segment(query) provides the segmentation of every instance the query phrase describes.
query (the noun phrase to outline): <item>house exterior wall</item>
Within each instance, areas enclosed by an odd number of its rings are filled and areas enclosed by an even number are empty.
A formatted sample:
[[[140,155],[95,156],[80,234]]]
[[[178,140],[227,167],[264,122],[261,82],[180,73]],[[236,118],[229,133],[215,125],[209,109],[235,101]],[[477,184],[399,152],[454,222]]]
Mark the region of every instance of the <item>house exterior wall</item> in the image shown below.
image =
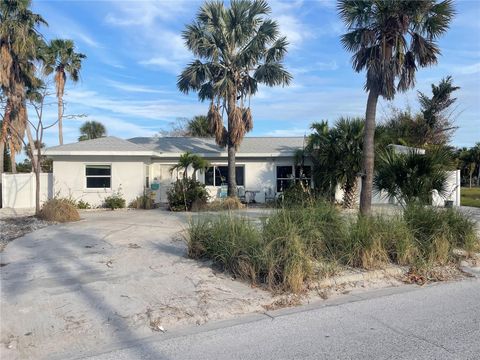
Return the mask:
[[[294,162],[293,157],[286,157],[278,158],[272,157],[260,159],[250,158],[242,158],[238,157],[236,162],[236,166],[244,166],[245,170],[244,187],[246,191],[257,191],[255,199],[258,202],[265,202],[265,194],[270,188],[274,194],[276,191],[276,166],[292,166]],[[155,182],[159,184],[159,189],[156,193],[156,201],[164,203],[167,202],[167,192],[171,185],[177,179],[177,173],[171,173],[170,169],[176,162],[174,159],[154,160],[149,167],[149,175],[152,184]],[[220,186],[206,186],[212,200],[219,196],[220,190]],[[223,166],[227,166],[227,160],[219,158],[207,158],[211,165]],[[205,178],[204,173],[197,173],[197,179],[204,184]],[[188,169],[188,176],[192,175],[192,169]],[[307,161],[305,164],[311,166],[311,163]],[[178,174],[179,177],[183,174]]]
[[[82,200],[87,202],[94,207],[102,205],[105,198],[120,190],[127,203],[127,204],[143,193],[145,185],[146,175],[146,167],[150,162],[150,158],[146,157],[122,156],[57,156],[53,158],[53,188],[54,194],[63,197],[70,197],[77,201]],[[108,189],[92,189],[86,188],[85,165],[111,165],[111,187]]]

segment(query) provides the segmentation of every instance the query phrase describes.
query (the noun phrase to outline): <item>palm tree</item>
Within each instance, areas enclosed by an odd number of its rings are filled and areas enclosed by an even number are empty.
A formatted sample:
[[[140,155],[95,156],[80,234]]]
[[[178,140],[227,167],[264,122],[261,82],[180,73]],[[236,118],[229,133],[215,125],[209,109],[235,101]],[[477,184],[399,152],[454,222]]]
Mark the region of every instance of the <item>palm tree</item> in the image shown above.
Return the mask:
[[[193,155],[192,157],[192,161],[191,165],[193,169],[193,172],[192,177],[195,181],[197,179],[196,175],[199,170],[201,173],[210,166],[210,164],[207,160],[202,157],[197,155]]]
[[[453,85],[453,80],[451,76],[448,76],[440,81],[438,85],[432,84],[432,98],[421,92],[418,92],[418,96],[423,117],[424,128],[421,135],[423,138],[423,146],[430,145],[442,145],[447,143],[452,133],[457,127],[453,126],[449,118],[449,114],[445,114],[446,110],[455,103],[456,99],[452,97],[452,93],[461,88]]]
[[[352,208],[355,203],[358,176],[361,170],[362,151],[363,145],[364,120],[360,118],[345,118],[341,117],[332,129],[328,129],[327,123],[313,124],[312,127],[316,132],[310,135],[308,148],[312,155],[315,166],[316,181],[320,186],[330,197],[334,196],[336,186],[340,185],[343,191],[343,206],[346,208]]]
[[[367,70],[365,88],[368,93],[365,122],[364,146],[360,208],[362,214],[370,214],[371,207],[374,161],[374,142],[376,107],[379,95],[388,100],[394,99],[396,91],[405,91],[414,85],[417,66],[425,67],[436,63],[440,50],[436,43],[437,38],[446,32],[454,14],[452,0],[445,0],[438,2],[434,0],[405,0],[401,1],[393,0],[372,1],[368,0],[338,0],[338,11],[349,31],[341,37],[341,41],[346,50],[354,53],[352,59],[353,67],[356,72]]]
[[[177,84],[179,90],[185,93],[196,91],[201,101],[210,100],[208,116],[209,122],[216,139],[217,144],[228,149],[228,196],[236,196],[235,161],[236,151],[240,145],[245,134],[254,128],[249,102],[250,97],[257,92],[259,82],[268,86],[288,85],[292,78],[283,66],[282,61],[287,51],[288,42],[285,37],[279,37],[278,23],[266,17],[272,12],[265,0],[233,0],[228,9],[223,3],[216,1],[208,2],[201,7],[195,22],[189,25],[183,33],[185,44],[197,58],[185,68],[179,76]],[[227,119],[225,128],[222,116],[225,110]]]
[[[67,75],[67,73],[73,82],[77,82],[79,79],[79,75],[82,63],[82,60],[86,58],[84,54],[75,52],[75,46],[72,40],[55,39],[51,40],[45,56],[45,65],[44,69],[46,76],[54,72],[55,72],[56,95],[58,100],[58,118],[59,140],[61,146],[63,143],[63,124],[62,120],[63,116],[63,98]]]
[[[12,172],[15,172],[15,154],[21,150],[21,144],[27,124],[26,115],[26,91],[36,80],[34,73],[35,68],[33,63],[39,56],[39,50],[45,45],[36,28],[42,24],[48,25],[43,18],[30,10],[31,1],[27,0],[0,1],[0,87],[6,99],[6,104],[4,112],[0,137],[0,153],[3,154],[7,141],[9,146],[12,166]],[[0,162],[0,173],[3,173],[3,162]]]
[[[82,141],[94,139],[106,136],[106,130],[105,126],[101,123],[96,121],[86,121],[80,128],[80,132],[81,134],[79,138],[78,137],[78,141]]]
[[[197,115],[187,122],[187,132],[188,136],[199,137],[203,138],[212,137],[215,135],[211,130],[209,122],[208,117],[203,115]]]
[[[182,171],[183,169],[183,180],[187,179],[188,175],[188,168],[192,165],[193,161],[193,154],[189,152],[186,152],[179,157],[179,161],[175,165],[170,168],[170,172],[173,173],[173,171]]]
[[[375,190],[377,192],[385,191],[389,197],[397,200],[402,205],[408,205],[416,203],[425,204],[430,204],[432,199],[432,191],[436,190],[441,197],[446,197],[447,193],[446,181],[447,179],[447,174],[446,170],[451,162],[450,154],[444,147],[437,147],[431,149],[424,154],[415,151],[411,151],[406,154],[396,153],[393,148],[388,148],[380,153],[374,180]]]

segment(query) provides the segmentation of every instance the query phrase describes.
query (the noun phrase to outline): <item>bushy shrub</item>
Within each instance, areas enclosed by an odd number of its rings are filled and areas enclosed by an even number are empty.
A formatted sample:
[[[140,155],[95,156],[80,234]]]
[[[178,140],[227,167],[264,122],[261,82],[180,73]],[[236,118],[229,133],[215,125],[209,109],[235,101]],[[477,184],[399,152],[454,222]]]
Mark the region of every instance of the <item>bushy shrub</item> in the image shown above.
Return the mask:
[[[91,207],[91,206],[88,202],[81,200],[80,200],[76,203],[76,207],[79,209],[90,209]]]
[[[178,179],[167,192],[169,208],[172,211],[190,211],[193,205],[198,208],[204,205],[208,199],[208,194],[205,185],[193,179],[187,178],[182,179]]]
[[[113,210],[121,208],[125,208],[126,204],[126,200],[125,200],[119,190],[104,199],[104,207]]]
[[[44,220],[58,222],[68,222],[81,220],[78,212],[71,200],[63,198],[55,198],[45,202],[42,207],[38,216],[40,218]]]

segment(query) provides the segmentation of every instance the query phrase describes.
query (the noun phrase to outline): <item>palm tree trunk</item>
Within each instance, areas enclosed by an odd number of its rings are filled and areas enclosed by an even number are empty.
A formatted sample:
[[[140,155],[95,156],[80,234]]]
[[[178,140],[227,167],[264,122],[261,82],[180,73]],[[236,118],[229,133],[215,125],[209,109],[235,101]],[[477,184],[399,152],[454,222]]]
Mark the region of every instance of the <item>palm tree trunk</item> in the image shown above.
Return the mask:
[[[363,149],[363,164],[362,185],[360,199],[360,211],[362,215],[367,215],[371,213],[372,191],[373,183],[374,161],[374,142],[375,126],[376,108],[379,96],[377,91],[370,89],[367,102],[365,123]]]
[[[59,144],[62,145],[63,145],[63,119],[62,121],[63,113],[63,100],[61,96],[59,96],[58,99],[58,122],[59,140]]]
[[[9,144],[10,153],[11,171],[14,174],[18,173],[17,172],[16,167],[16,163],[15,158],[16,152],[12,141],[10,139]]]
[[[3,119],[2,123],[2,127],[0,133],[0,148],[1,152],[0,157],[1,161],[0,164],[0,177],[3,172],[5,172],[4,164],[5,158],[4,159],[7,138],[7,134],[8,124],[10,120],[11,107],[9,105],[9,101],[7,101],[7,102]]]
[[[357,191],[357,183],[356,178],[353,182],[349,181],[347,181],[343,189],[344,190],[343,201],[343,207],[347,209],[351,209],[354,207],[356,198]]]
[[[234,197],[237,195],[236,186],[236,170],[235,172],[236,164],[236,150],[235,146],[232,141],[230,135],[232,130],[233,124],[231,123],[229,114],[233,111],[236,105],[235,102],[235,96],[234,94],[229,97],[228,102],[228,107],[227,111],[229,120],[228,121],[228,139],[227,143],[228,149],[228,186],[227,195],[230,197]]]

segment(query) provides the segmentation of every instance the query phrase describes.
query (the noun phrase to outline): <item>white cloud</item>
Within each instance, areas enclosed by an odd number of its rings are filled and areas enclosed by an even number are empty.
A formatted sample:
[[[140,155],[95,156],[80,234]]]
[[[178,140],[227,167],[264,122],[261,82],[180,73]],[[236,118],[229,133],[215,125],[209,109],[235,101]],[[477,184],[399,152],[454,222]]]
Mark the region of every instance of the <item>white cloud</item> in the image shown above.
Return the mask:
[[[117,1],[112,3],[114,9],[108,13],[105,19],[107,23],[119,26],[151,26],[157,19],[162,20],[170,20],[182,13],[190,11],[192,4],[192,0],[171,0],[169,1],[156,2],[154,1],[135,1],[131,2],[123,1]]]
[[[464,75],[468,75],[473,74],[480,73],[480,62],[474,64],[462,66],[455,66],[454,68],[454,72]]]
[[[199,113],[205,112],[207,105],[198,102],[187,98],[186,101],[177,101],[173,99],[169,99],[161,98],[149,100],[127,100],[123,97],[107,97],[95,91],[74,89],[68,92],[65,97],[72,108],[80,106],[86,112],[90,115],[98,110],[102,110],[106,113],[115,114],[136,119],[163,121],[169,121],[178,117],[189,117]]]
[[[106,83],[110,86],[119,90],[135,93],[169,93],[170,91],[163,90],[150,87],[142,85],[133,84],[120,82],[112,80],[106,80]]]

